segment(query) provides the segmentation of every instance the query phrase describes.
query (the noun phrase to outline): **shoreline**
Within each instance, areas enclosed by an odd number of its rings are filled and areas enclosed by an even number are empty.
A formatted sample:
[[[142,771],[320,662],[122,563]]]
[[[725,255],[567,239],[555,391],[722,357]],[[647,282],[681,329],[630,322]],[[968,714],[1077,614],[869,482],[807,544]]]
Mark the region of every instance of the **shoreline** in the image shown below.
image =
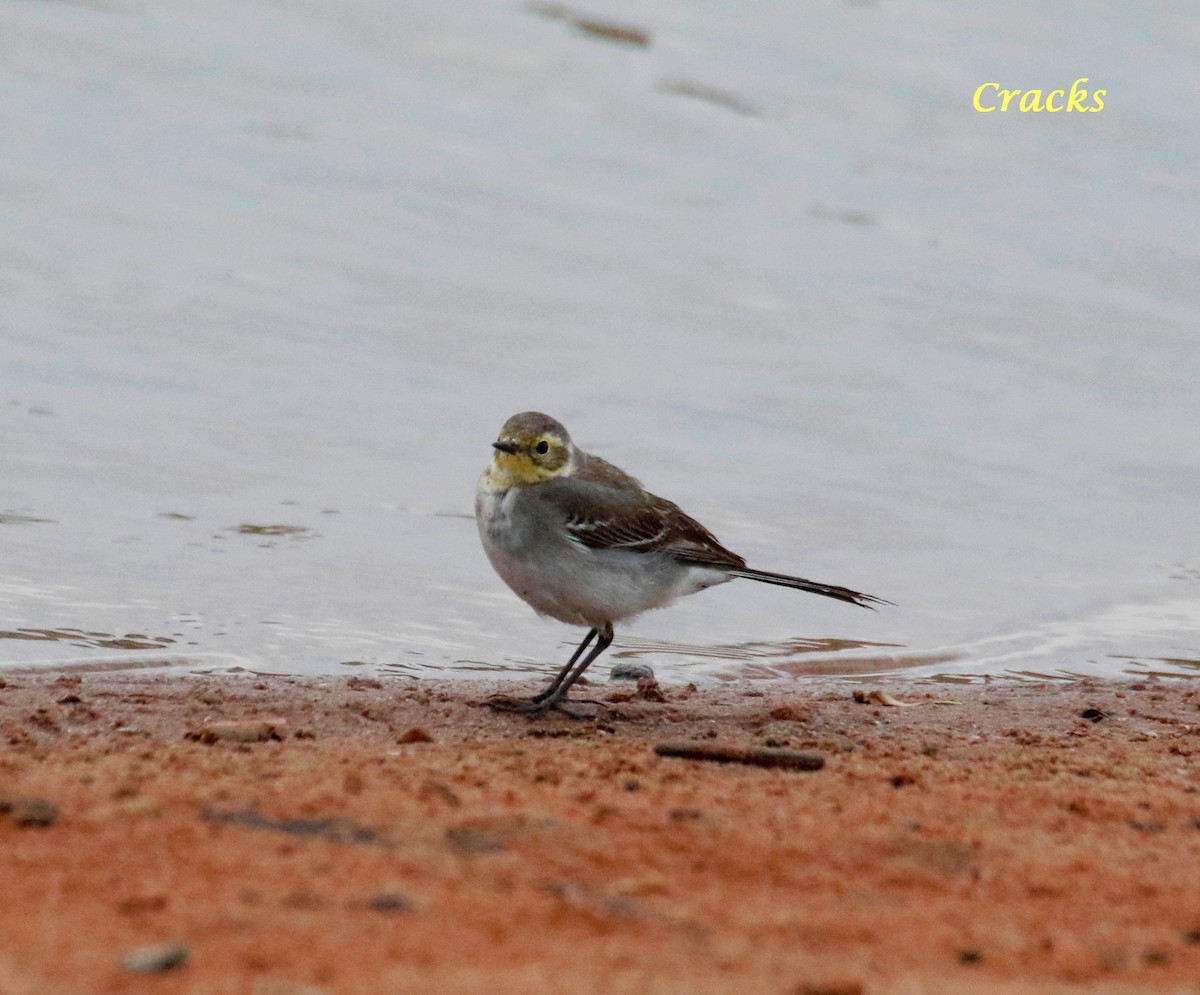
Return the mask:
[[[1194,991],[1200,971],[1200,691],[1185,680],[934,686],[884,678],[869,685],[633,685],[594,682],[578,692],[604,702],[599,720],[497,714],[481,704],[490,691],[533,688],[535,681],[177,676],[146,673],[32,674],[0,674],[0,867],[10,895],[0,906],[0,992],[246,992],[255,995],[396,992],[769,992],[818,994],[936,992]],[[823,756],[818,770],[743,762],[764,752]],[[723,763],[655,753],[669,744],[722,755]],[[159,944],[175,945],[174,960],[125,960]]]

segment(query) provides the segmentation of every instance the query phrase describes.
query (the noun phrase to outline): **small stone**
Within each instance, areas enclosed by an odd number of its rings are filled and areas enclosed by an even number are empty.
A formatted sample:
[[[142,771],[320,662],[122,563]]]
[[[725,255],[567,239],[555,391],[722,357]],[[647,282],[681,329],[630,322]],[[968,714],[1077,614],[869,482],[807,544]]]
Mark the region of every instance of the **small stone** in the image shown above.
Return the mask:
[[[661,703],[667,701],[655,677],[651,676],[638,678],[637,683],[637,691],[635,697],[647,701]]]
[[[399,735],[396,742],[400,744],[421,743],[426,743],[434,741],[432,735],[424,729],[419,727],[411,727]]]
[[[778,722],[786,721],[791,722],[803,721],[809,718],[809,714],[808,710],[789,703],[773,708],[769,713],[769,717]]]
[[[187,733],[187,738],[210,744],[220,741],[239,743],[250,743],[274,740],[282,740],[286,734],[287,722],[281,719],[274,720],[207,720],[196,730]]]
[[[59,813],[58,807],[53,803],[44,799],[28,797],[19,797],[15,798],[0,798],[0,813],[7,813],[14,823],[22,827],[47,827],[53,825],[57,820]]]
[[[959,961],[964,964],[971,965],[981,963],[983,959],[982,953],[976,949],[964,949],[959,952]]]
[[[167,907],[167,900],[166,896],[154,894],[156,895],[139,895],[131,896],[121,901],[116,908],[119,915],[139,915],[162,911]]]
[[[367,678],[356,676],[348,678],[346,685],[348,689],[357,690],[381,690],[383,686],[382,682],[374,678]]]
[[[367,906],[372,910],[389,914],[400,914],[414,911],[411,902],[403,895],[393,892],[381,892],[368,899]]]
[[[613,664],[610,669],[610,680],[637,681],[644,678],[655,678],[653,667],[645,663],[627,660],[622,660]]]
[[[477,854],[492,853],[503,850],[503,843],[496,833],[483,828],[466,825],[449,827],[444,834],[446,842],[454,849],[460,852]]]
[[[126,954],[122,962],[126,970],[137,973],[154,973],[176,969],[186,964],[189,956],[188,948],[180,944],[159,944],[135,949]]]

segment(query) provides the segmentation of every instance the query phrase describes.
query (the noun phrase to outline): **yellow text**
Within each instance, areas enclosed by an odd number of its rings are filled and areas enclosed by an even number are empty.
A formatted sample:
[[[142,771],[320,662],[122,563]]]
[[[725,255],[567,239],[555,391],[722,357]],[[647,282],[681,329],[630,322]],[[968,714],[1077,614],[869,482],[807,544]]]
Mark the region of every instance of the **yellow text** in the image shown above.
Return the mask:
[[[1091,105],[1086,105],[1090,94],[1082,85],[1090,82],[1086,76],[1073,82],[1069,92],[1065,89],[1054,89],[1047,93],[1040,89],[1023,90],[1015,89],[1003,89],[997,81],[981,84],[973,93],[973,106],[978,113],[989,113],[995,111],[1006,112],[1015,99],[1017,111],[1037,113],[1044,111],[1051,113],[1065,112],[1100,112],[1104,107],[1105,88],[1091,91]]]

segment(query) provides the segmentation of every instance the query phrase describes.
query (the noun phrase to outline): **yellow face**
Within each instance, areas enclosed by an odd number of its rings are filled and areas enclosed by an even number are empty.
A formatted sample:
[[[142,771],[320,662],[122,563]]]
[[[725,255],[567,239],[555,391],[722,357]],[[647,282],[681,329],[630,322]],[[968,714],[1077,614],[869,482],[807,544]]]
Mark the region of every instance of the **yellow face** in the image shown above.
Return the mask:
[[[569,439],[551,429],[537,431],[543,426],[529,426],[514,418],[504,426],[497,441],[493,445],[496,451],[488,471],[489,482],[496,488],[506,488],[516,484],[535,484],[568,473],[571,457],[571,449]]]

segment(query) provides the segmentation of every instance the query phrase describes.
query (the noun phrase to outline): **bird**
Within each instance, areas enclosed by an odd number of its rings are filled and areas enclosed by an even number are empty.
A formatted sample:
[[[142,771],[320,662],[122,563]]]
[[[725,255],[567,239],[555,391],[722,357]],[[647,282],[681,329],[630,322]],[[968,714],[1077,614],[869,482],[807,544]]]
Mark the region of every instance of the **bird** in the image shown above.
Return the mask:
[[[535,715],[556,709],[573,714],[566,706],[570,689],[614,640],[614,626],[649,610],[666,607],[680,597],[739,578],[800,590],[868,608],[892,602],[844,587],[750,567],[743,557],[723,546],[712,533],[673,502],[647,491],[637,479],[605,460],[579,449],[562,423],[541,412],[527,411],[508,418],[492,445],[493,455],[476,486],[475,515],[482,544],[491,565],[511,590],[538,613],[589,630],[568,661],[544,690],[528,699],[495,694],[487,703],[496,709]]]

